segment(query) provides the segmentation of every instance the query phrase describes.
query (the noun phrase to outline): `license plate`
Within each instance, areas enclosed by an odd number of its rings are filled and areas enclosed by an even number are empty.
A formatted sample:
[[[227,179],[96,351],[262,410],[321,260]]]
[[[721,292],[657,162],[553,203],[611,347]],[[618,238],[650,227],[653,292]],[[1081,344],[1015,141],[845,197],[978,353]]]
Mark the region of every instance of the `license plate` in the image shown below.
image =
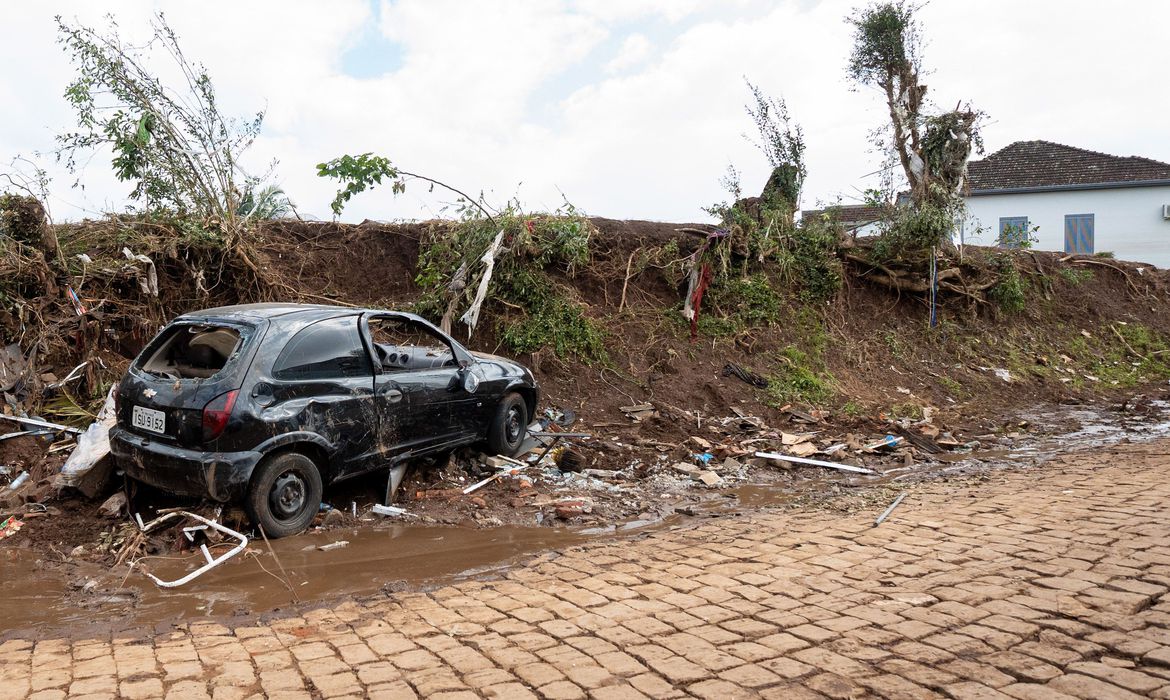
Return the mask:
[[[134,405],[132,413],[132,426],[160,434],[165,432],[165,412]]]

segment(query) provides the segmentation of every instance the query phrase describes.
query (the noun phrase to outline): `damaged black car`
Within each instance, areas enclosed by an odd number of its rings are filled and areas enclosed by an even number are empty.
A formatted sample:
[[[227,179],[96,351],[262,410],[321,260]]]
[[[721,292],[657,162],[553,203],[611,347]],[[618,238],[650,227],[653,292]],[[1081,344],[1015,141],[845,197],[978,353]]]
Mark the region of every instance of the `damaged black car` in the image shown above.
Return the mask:
[[[130,484],[140,482],[174,494],[242,504],[251,519],[271,538],[292,535],[307,529],[319,509],[324,485],[383,469],[388,473],[386,499],[391,498],[411,459],[476,443],[491,453],[514,455],[522,445],[539,398],[539,388],[528,368],[503,358],[471,352],[420,316],[399,312],[299,304],[253,304],[210,309],[184,315],[171,322],[145,347],[116,388],[117,425],[110,432],[111,449]]]

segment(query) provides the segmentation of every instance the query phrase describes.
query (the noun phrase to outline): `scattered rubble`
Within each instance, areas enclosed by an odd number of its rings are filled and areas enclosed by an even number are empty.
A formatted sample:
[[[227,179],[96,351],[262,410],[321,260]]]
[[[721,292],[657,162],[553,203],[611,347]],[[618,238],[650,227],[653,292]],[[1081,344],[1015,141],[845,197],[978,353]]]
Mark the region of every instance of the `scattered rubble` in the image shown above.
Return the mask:
[[[891,503],[889,489],[923,475],[952,471],[983,455],[998,457],[1030,440],[1036,423],[1029,419],[975,429],[941,423],[936,412],[924,410],[920,419],[849,420],[823,411],[805,412],[788,407],[768,420],[735,407],[724,416],[653,401],[636,405],[626,423],[581,425],[586,432],[567,432],[569,412],[554,409],[531,427],[531,440],[518,458],[487,456],[468,449],[413,465],[397,504],[379,504],[382,482],[333,487],[328,498],[349,507],[323,507],[311,532],[331,532],[340,528],[457,525],[485,527],[569,528],[587,535],[647,526],[671,517],[696,517],[733,506],[761,485],[794,495],[765,503],[805,503],[808,492],[830,497],[857,486],[873,485],[869,508],[885,511],[873,523],[877,527],[902,503],[905,492]],[[52,480],[62,461],[44,463],[54,445],[73,445],[71,433],[44,427],[50,434],[19,436],[0,441],[0,490],[13,494],[0,525],[0,539],[58,550],[62,563],[81,562],[107,567],[110,579],[121,580],[138,569],[161,586],[180,586],[243,551],[278,579],[274,550],[264,554],[239,543],[260,535],[240,512],[211,505],[166,507],[171,502],[157,494],[146,510],[119,491],[81,513],[69,494],[75,491]],[[182,574],[169,580],[147,570],[153,561],[188,561]],[[91,600],[124,600],[118,589],[95,583]],[[348,539],[310,546],[313,555],[347,546]],[[51,533],[74,522],[77,534],[49,539],[37,531]],[[1132,413],[1142,404],[1146,415],[1161,415],[1165,409],[1135,402]],[[64,511],[51,502],[71,503]],[[117,520],[132,512],[133,522]]]

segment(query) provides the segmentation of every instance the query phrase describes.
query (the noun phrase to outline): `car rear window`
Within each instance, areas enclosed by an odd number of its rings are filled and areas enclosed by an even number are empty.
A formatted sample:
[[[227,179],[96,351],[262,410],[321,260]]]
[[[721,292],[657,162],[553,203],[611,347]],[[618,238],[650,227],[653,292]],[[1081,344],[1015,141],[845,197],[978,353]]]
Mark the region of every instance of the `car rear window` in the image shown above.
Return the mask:
[[[153,352],[145,353],[137,367],[148,374],[176,379],[206,379],[216,376],[235,359],[246,340],[247,329],[227,325],[182,323],[172,325],[165,329],[152,345],[156,348]]]
[[[320,320],[304,328],[290,339],[274,364],[273,376],[279,379],[296,380],[362,376],[372,376],[372,369],[368,355],[363,346],[359,333],[356,316]]]

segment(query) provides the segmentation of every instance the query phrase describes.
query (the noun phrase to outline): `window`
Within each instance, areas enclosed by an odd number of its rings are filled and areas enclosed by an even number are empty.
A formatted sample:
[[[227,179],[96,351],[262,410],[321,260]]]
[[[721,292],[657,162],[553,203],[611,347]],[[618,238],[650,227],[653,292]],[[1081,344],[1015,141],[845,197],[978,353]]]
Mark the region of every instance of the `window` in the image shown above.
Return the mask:
[[[393,317],[377,317],[369,320],[369,327],[375,350],[384,371],[390,372],[451,367],[457,365],[452,347],[443,339],[426,326],[410,319]]]
[[[1094,252],[1095,214],[1074,214],[1065,216],[1065,253],[1090,255]]]
[[[172,325],[163,332],[155,342],[159,347],[148,355],[144,355],[138,366],[144,371],[152,375],[178,379],[213,378],[236,357],[246,338],[237,327],[181,323]]]
[[[275,363],[274,374],[275,378],[295,380],[363,376],[371,376],[372,372],[367,355],[362,345],[355,315],[316,322],[299,331],[287,344]]]
[[[1007,248],[1020,248],[1030,241],[1029,221],[1027,217],[1000,217],[999,222],[999,234],[997,242],[1000,247]]]

